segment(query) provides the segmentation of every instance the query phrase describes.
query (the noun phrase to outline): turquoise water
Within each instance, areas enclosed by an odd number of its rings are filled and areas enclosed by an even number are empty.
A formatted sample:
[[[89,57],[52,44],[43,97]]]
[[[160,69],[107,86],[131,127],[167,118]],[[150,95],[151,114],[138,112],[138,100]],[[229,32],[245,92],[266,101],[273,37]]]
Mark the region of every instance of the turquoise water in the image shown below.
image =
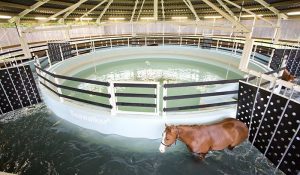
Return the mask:
[[[185,146],[180,142],[168,149],[165,154],[161,154],[158,149],[161,140],[138,139],[128,138],[115,135],[106,135],[74,125],[55,116],[45,105],[41,104],[33,108],[5,115],[0,117],[0,171],[29,175],[61,174],[66,175],[103,175],[166,175],[170,174],[175,175],[222,175],[226,174],[235,175],[268,175],[273,173],[274,169],[273,165],[263,158],[261,153],[254,148],[250,151],[250,143],[246,142],[232,151],[226,150],[209,153],[204,161],[199,161],[192,157]],[[280,171],[276,174],[282,174]]]
[[[241,78],[241,75],[227,69],[227,67],[224,68],[209,64],[197,61],[189,60],[165,58],[158,59],[148,58],[142,58],[138,59],[132,59],[112,62],[95,65],[72,76],[88,79],[102,81],[126,81],[158,82],[162,85],[164,83],[196,82],[218,80]],[[168,90],[168,95],[179,95],[203,93],[213,91],[225,85],[211,85],[209,86],[201,86],[191,87],[173,88]],[[92,91],[107,93],[107,88],[102,86],[94,85],[86,83],[78,83],[70,81],[64,81],[65,85]],[[97,96],[74,92],[65,89],[62,93],[93,101],[108,104],[110,103],[107,98]],[[167,107],[175,107],[183,104],[188,105],[195,105],[202,104],[200,98],[191,98],[189,99],[185,99],[169,101],[168,100]],[[131,93],[138,93],[155,94],[155,89],[139,88],[125,88],[116,88],[116,92]],[[154,99],[144,98],[138,98],[118,97],[117,101],[122,102],[127,102],[154,103]],[[120,107],[120,110],[138,111],[149,112],[153,112],[155,108]],[[227,101],[231,99],[219,99],[219,102],[223,101]],[[161,87],[159,95],[162,96],[162,89]],[[160,104],[162,104],[162,100],[160,100]]]

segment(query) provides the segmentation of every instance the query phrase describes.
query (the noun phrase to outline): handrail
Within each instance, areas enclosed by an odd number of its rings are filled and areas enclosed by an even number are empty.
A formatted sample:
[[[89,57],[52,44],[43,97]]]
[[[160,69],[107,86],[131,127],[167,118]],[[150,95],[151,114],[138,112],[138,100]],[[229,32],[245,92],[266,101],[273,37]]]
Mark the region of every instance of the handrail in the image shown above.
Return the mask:
[[[171,84],[163,84],[163,89],[172,88],[176,88],[194,86],[214,85],[219,84],[223,84],[236,83],[241,80],[243,81],[247,80],[246,78],[242,79],[220,80],[213,81],[199,82],[194,82]],[[163,96],[162,99],[164,101],[168,101],[173,100],[194,98],[207,97],[225,95],[237,94],[238,90],[230,90],[232,91],[212,92],[205,93],[199,94],[190,94],[170,96]],[[213,103],[209,104],[193,105],[188,106],[168,107],[164,106],[162,110],[164,112],[177,111],[195,109],[211,107],[222,106],[236,104],[236,101],[227,101],[225,102]],[[58,84],[51,81],[45,77],[37,73],[38,77],[39,77],[51,84],[55,87],[88,94],[110,98],[112,97],[112,94],[108,94],[86,90],[67,86]],[[85,82],[98,85],[108,86],[112,83],[108,82],[102,82],[93,80],[89,80],[80,78],[64,76],[53,73],[43,69],[36,65],[36,68],[41,71],[54,78],[58,78],[75,81],[81,82]],[[60,97],[90,104],[112,109],[114,107],[110,104],[105,104],[70,96],[66,95],[52,89],[44,83],[40,81],[41,84],[53,92]],[[139,83],[114,82],[113,87],[122,87],[145,88],[158,88],[157,84]],[[159,96],[156,94],[130,93],[118,93],[113,90],[109,93],[114,93],[113,96],[116,97],[131,97],[152,98],[156,98]],[[115,102],[115,106],[143,107],[157,108],[157,104],[145,103],[119,102]],[[271,71],[263,73],[269,75],[278,72],[286,68],[284,67],[277,70]],[[256,78],[256,76],[248,77],[248,80],[252,80]],[[262,84],[266,84],[269,82],[265,82]]]

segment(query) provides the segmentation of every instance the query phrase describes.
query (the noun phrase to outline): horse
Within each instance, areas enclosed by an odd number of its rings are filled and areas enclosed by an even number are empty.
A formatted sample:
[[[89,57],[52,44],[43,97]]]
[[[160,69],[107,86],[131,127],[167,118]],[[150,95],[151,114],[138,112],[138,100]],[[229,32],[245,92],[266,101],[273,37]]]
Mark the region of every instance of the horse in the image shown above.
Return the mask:
[[[294,76],[286,69],[284,69],[281,79],[286,81],[290,82],[294,81],[295,77],[296,76]]]
[[[246,125],[242,122],[236,119],[231,118],[227,118],[217,123],[208,125],[182,125],[174,126],[176,125],[167,126],[163,132],[162,139],[159,149],[161,153],[165,153],[166,147],[170,147],[174,142],[176,145],[176,140],[179,140],[186,144],[189,151],[193,153],[193,155],[200,159],[200,160],[204,159],[206,154],[210,151],[215,150],[222,150],[226,148],[232,150],[236,146],[243,142],[248,136],[248,129]]]

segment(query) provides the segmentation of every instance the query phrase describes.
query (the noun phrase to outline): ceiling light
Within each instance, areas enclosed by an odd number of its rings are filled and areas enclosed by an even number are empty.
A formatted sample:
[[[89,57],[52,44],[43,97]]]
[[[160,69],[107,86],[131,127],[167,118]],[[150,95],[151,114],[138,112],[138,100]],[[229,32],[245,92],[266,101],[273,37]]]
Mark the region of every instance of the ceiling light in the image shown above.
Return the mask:
[[[257,16],[262,17],[264,15],[260,14],[258,15],[241,15],[241,17],[245,18],[249,17],[253,17]]]
[[[175,16],[171,18],[173,19],[171,20],[184,20],[188,19],[188,17],[182,16]]]
[[[13,17],[10,16],[0,15],[0,19],[9,19]]]
[[[40,20],[45,20],[49,18],[44,17],[36,17],[33,19]],[[51,18],[51,20],[56,20],[58,18]]]
[[[300,15],[300,11],[295,11],[297,12],[289,12],[286,14],[290,16],[295,15]]]
[[[218,19],[222,18],[222,16],[204,16],[205,19]]]
[[[112,17],[108,19],[111,20],[115,20],[113,21],[120,20],[125,20],[125,18],[121,17]]]

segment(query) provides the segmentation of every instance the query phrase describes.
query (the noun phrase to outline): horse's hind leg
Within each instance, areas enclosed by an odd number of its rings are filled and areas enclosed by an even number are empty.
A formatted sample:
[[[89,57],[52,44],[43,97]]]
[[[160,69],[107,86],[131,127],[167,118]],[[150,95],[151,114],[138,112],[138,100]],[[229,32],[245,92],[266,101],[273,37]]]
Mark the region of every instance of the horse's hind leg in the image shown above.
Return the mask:
[[[236,146],[232,146],[230,145],[229,144],[228,149],[232,151],[235,147]]]

